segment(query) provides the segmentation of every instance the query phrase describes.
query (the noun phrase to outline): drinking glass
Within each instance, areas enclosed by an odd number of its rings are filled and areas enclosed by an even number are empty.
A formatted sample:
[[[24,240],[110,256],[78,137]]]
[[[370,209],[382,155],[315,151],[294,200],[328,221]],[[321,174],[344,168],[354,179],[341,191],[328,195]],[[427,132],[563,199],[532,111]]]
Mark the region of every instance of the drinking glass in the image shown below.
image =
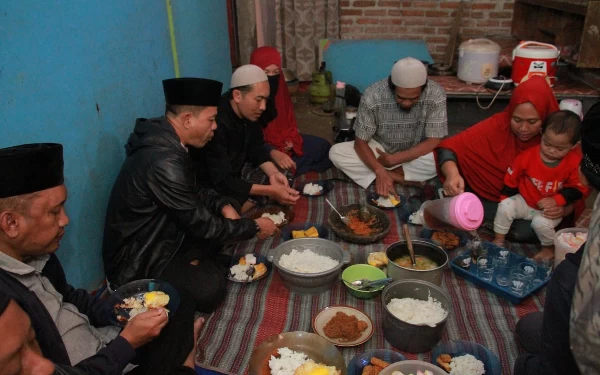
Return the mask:
[[[492,257],[486,255],[482,255],[477,258],[477,274],[479,278],[485,281],[491,282],[493,278],[494,270],[494,266],[492,262]]]
[[[538,286],[544,282],[545,280],[549,278],[552,271],[553,262],[549,260],[537,260],[536,263],[537,269],[535,274],[533,277],[532,283],[534,287]]]
[[[510,268],[506,266],[496,266],[494,275],[495,273],[496,282],[501,286],[505,287],[509,285],[510,281],[509,282],[510,274]]]
[[[494,255],[494,264],[497,266],[508,266],[510,259],[510,251],[506,249],[502,248]]]
[[[530,284],[533,280],[537,272],[537,265],[532,261],[523,261],[525,262],[521,262],[516,266],[524,272],[528,278],[528,280]]]
[[[517,266],[512,268],[510,272],[509,283],[509,287],[512,292],[520,296],[522,296],[529,285],[531,277],[524,271]]]

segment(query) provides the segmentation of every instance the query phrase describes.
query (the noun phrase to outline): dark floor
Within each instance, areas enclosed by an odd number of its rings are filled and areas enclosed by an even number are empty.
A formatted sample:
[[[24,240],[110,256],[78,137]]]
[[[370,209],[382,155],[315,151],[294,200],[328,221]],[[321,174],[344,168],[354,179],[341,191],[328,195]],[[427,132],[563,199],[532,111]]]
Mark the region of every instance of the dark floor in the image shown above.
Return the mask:
[[[332,127],[336,125],[337,118],[331,114],[326,114],[321,109],[323,105],[310,103],[310,97],[306,86],[303,86],[299,92],[291,97],[294,103],[295,111],[298,127],[301,133],[309,134],[321,137],[333,143],[335,135]],[[454,135],[467,127],[463,124],[454,124],[450,123],[448,126],[450,135]],[[592,208],[595,200],[597,196],[597,192],[593,192],[587,200],[587,207]]]

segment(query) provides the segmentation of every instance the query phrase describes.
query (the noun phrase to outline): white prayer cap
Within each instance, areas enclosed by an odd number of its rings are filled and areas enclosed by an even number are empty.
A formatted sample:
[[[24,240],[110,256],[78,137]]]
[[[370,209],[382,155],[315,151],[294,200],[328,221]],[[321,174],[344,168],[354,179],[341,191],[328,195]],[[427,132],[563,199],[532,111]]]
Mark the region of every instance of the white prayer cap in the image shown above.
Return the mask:
[[[398,87],[403,88],[414,88],[423,86],[427,80],[427,69],[421,61],[411,57],[406,57],[396,62],[392,67],[391,76],[392,83]]]
[[[247,64],[239,67],[232,75],[230,89],[245,86],[264,81],[268,81],[268,78],[265,72],[260,67],[251,64]]]

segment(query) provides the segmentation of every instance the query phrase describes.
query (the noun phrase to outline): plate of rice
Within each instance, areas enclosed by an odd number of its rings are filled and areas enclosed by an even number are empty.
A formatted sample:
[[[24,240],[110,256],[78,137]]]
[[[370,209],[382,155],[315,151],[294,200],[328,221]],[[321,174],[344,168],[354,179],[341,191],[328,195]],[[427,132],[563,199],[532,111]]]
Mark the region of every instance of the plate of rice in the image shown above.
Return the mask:
[[[444,369],[452,375],[502,375],[502,367],[497,356],[488,349],[478,343],[467,341],[455,340],[439,344],[432,351],[431,362]]]
[[[296,190],[300,192],[303,195],[309,197],[318,197],[323,196],[333,189],[334,185],[332,181],[328,180],[323,180],[321,181],[315,181],[307,182],[300,184],[296,186]]]
[[[248,254],[240,254],[232,256],[232,262],[229,269],[228,278],[230,281],[240,283],[249,283],[261,280],[267,276],[272,269],[272,265],[265,256],[257,254],[250,253]]]
[[[348,375],[344,358],[335,346],[317,334],[297,331],[283,333],[269,337],[253,350],[250,360],[248,375],[309,375],[313,374],[334,375]]]
[[[400,194],[398,197],[399,199],[397,200],[391,195],[387,197],[383,197],[376,193],[369,193],[367,196],[367,202],[372,205],[381,209],[388,210],[395,209],[401,206],[406,202],[406,198]]]
[[[294,218],[295,214],[290,206],[270,205],[272,206],[258,207],[256,208],[250,213],[248,217],[252,219],[257,219],[263,217],[271,219],[278,227],[282,227],[292,222]]]

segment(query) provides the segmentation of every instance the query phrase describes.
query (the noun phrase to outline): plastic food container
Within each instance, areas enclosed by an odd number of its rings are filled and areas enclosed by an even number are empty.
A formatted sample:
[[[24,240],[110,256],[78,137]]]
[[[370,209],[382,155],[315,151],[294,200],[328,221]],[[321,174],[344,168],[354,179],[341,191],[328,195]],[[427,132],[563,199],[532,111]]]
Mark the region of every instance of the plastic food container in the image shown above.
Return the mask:
[[[589,229],[583,228],[566,228],[556,232],[554,239],[555,250],[554,265],[554,269],[564,260],[567,253],[572,253],[576,252],[579,248],[575,248],[568,245],[559,240],[560,234],[565,233],[573,233],[574,235],[578,232],[583,232],[587,233]]]

